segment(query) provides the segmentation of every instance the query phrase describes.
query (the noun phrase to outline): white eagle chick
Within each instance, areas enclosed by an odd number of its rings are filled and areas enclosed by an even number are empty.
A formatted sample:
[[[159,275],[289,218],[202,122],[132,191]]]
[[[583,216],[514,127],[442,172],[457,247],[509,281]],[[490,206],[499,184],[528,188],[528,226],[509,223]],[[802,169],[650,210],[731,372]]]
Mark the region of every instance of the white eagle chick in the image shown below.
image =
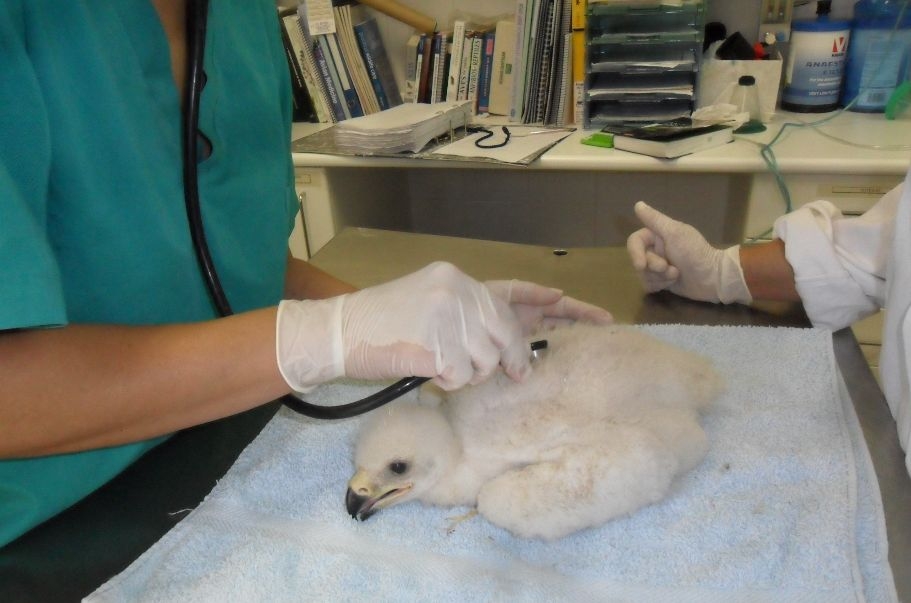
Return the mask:
[[[352,516],[362,520],[385,507],[411,500],[442,506],[475,506],[483,517],[518,536],[552,539],[600,524],[660,500],[668,493],[674,478],[698,465],[708,450],[707,438],[699,423],[699,415],[722,390],[720,378],[706,359],[668,344],[632,327],[575,325],[546,332],[548,348],[527,380],[517,384],[501,373],[482,383],[429,400],[398,401],[373,413],[359,434],[355,454],[356,473],[349,482],[345,505]]]

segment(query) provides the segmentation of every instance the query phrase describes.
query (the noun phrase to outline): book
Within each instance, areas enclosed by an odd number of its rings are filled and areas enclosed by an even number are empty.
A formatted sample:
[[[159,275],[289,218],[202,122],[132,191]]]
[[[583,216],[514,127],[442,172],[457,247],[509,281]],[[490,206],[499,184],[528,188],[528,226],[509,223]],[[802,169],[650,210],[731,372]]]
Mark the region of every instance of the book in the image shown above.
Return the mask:
[[[528,20],[531,9],[526,0],[516,0],[516,12],[515,16],[516,32],[516,45],[513,55],[512,93],[511,97],[512,105],[509,110],[509,121],[522,123],[522,113],[525,109],[524,103],[525,97],[525,68],[527,64],[526,55],[528,36]]]
[[[439,31],[434,34],[432,52],[432,74],[430,98],[430,103],[437,103],[446,100],[445,93],[446,75],[446,71],[448,64],[446,60],[448,46],[446,32]]]
[[[525,69],[525,91],[523,103],[523,110],[519,120],[522,123],[533,123],[537,104],[538,83],[541,75],[541,52],[543,48],[543,36],[546,23],[547,5],[551,0],[529,0],[527,12],[531,14],[526,16]]]
[[[292,90],[292,98],[293,106],[292,119],[296,122],[319,122],[316,112],[313,99],[311,97],[304,77],[302,61],[291,40],[288,26],[284,17],[291,16],[290,27],[291,31],[298,29],[296,11],[292,9],[287,9],[279,12],[283,48],[288,64]]]
[[[511,97],[510,121],[521,123],[524,110],[525,83],[528,60],[528,53],[529,31],[532,8],[529,3],[533,4],[534,0],[516,0],[515,20],[516,26],[516,44],[514,50],[513,87]]]
[[[462,19],[456,19],[453,23],[452,37],[450,47],[450,63],[447,78],[446,101],[451,102],[458,100],[458,93],[463,50],[468,23]]]
[[[484,33],[482,40],[481,55],[478,79],[478,99],[477,114],[485,114],[489,112],[489,105],[490,87],[495,41],[495,30],[491,30]]]
[[[547,86],[543,120],[545,125],[565,126],[566,98],[569,94],[571,75],[571,13],[572,9],[571,0],[558,0],[555,4],[555,12],[552,36],[553,40],[551,55],[550,77]]]
[[[306,8],[303,4],[298,7],[298,20],[305,42],[305,46],[312,55],[317,77],[320,79],[320,85],[325,94],[326,101],[332,115],[332,121],[337,122],[346,119],[345,104],[339,97],[339,88],[336,84],[337,76],[333,77],[330,67],[331,58],[327,57],[328,47],[324,53],[324,45],[319,43],[319,40],[311,36],[306,13]],[[320,39],[324,34],[315,37]]]
[[[491,74],[489,109],[490,114],[509,115],[511,110],[515,53],[515,47],[516,25],[514,20],[501,20],[496,25],[494,52]]]
[[[345,102],[346,114],[349,117],[356,117],[363,116],[364,112],[356,89],[347,64],[343,56],[340,44],[336,33],[323,34],[327,43],[335,72],[337,74],[341,95]]]
[[[572,97],[572,67],[571,63],[572,45],[572,33],[568,32],[564,34],[563,43],[563,60],[560,65],[559,82],[557,93],[555,114],[548,123],[553,123],[560,127],[565,127],[570,120],[567,116],[568,112],[571,118]]]
[[[415,74],[414,97],[411,101],[417,103],[421,102],[421,82],[422,78],[427,78],[424,69],[425,46],[429,43],[429,39],[426,33],[421,33],[418,37],[417,45]]]
[[[420,41],[420,35],[415,33],[411,35],[406,43],[405,52],[404,75],[404,90],[402,94],[403,103],[410,103],[416,101],[419,72],[418,65],[418,48]]]
[[[419,61],[420,68],[418,85],[417,102],[422,103],[429,103],[432,74],[432,58],[433,34],[422,34],[422,42],[420,46],[421,57]]]
[[[363,9],[360,5],[351,5],[345,4],[333,7],[336,23],[336,34],[342,54],[343,59],[348,69],[364,114],[370,114],[380,110],[379,104],[363,58],[360,52],[353,28],[354,19],[362,20],[360,14]]]
[[[315,51],[320,68],[328,76],[327,85],[330,89],[330,98],[334,97],[341,109],[341,114],[336,113],[339,121],[350,118],[351,112],[347,98],[343,94],[343,90],[338,69],[330,47],[329,39],[327,34],[320,34],[315,37],[316,46]]]
[[[526,123],[540,123],[544,121],[547,104],[548,93],[551,89],[554,37],[555,29],[558,25],[556,0],[545,0],[541,8],[538,33],[536,40],[534,67],[534,76],[532,80],[532,88],[526,102],[529,107],[525,119]]]
[[[471,38],[471,45],[468,80],[468,87],[466,100],[471,101],[472,114],[477,114],[478,88],[483,41],[483,34],[480,33]]]
[[[291,13],[283,14],[282,22],[290,44],[300,61],[303,77],[310,95],[317,118],[320,123],[332,123],[336,121],[333,113],[316,64],[311,45],[304,34],[301,23],[296,10],[292,9]]]
[[[460,66],[458,87],[456,100],[468,100],[468,89],[472,48],[472,41],[476,34],[472,31],[466,31],[464,40]]]
[[[369,16],[353,25],[358,44],[373,85],[381,110],[393,107],[402,103],[402,99],[382,37],[375,17]]]
[[[703,125],[693,125],[688,118],[667,122],[662,122],[635,127],[615,126],[607,126],[601,130],[613,134],[613,148],[662,158],[674,158],[726,144],[733,140],[733,128],[728,125],[719,124]]]

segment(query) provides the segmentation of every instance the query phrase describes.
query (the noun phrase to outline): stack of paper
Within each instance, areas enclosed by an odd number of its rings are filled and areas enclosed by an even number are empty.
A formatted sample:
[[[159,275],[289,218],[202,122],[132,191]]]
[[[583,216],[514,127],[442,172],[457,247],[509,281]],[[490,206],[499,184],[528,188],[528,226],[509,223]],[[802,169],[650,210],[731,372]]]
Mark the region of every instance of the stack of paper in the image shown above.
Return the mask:
[[[433,139],[465,125],[471,116],[471,103],[466,101],[427,104],[419,103],[407,103],[369,115],[343,121],[335,127],[335,143],[342,150],[354,151],[365,154],[380,153],[418,152]]]

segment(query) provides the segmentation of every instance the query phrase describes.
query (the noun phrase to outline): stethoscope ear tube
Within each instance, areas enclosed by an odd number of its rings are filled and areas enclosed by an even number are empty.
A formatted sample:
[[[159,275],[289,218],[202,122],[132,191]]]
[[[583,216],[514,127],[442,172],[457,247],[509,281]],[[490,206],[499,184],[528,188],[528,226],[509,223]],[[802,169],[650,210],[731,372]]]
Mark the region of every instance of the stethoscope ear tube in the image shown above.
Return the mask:
[[[227,298],[222,287],[208,247],[202,221],[198,189],[198,132],[200,99],[205,80],[204,67],[204,56],[207,20],[208,0],[188,0],[186,8],[187,14],[186,30],[187,40],[187,80],[184,95],[184,104],[182,129],[183,169],[183,184],[186,209],[192,242],[200,269],[209,289],[211,298],[220,316],[227,316],[233,313]]]
[[[206,77],[203,70],[208,6],[208,0],[187,0],[186,12],[187,55],[188,59],[182,128],[183,177],[185,202],[192,243],[202,275],[219,316],[228,316],[233,313],[228,299],[221,284],[207,244],[201,213],[198,190],[198,135],[200,98]],[[367,412],[387,403],[426,382],[428,378],[410,377],[401,380],[375,394],[361,400],[340,406],[322,406],[309,403],[289,394],[279,398],[281,402],[298,413],[317,419],[338,419],[349,418]]]

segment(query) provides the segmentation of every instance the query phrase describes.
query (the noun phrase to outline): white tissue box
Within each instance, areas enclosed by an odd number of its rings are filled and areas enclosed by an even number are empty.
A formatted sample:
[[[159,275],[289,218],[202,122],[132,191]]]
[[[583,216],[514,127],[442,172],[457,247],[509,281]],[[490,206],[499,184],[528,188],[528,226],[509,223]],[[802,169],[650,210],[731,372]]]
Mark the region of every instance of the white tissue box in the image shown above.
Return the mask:
[[[744,75],[749,75],[755,77],[763,122],[769,122],[775,114],[781,81],[782,63],[780,54],[772,58],[765,60],[720,60],[713,57],[704,59],[700,69],[697,90],[697,108],[723,103],[728,103],[740,77]]]

